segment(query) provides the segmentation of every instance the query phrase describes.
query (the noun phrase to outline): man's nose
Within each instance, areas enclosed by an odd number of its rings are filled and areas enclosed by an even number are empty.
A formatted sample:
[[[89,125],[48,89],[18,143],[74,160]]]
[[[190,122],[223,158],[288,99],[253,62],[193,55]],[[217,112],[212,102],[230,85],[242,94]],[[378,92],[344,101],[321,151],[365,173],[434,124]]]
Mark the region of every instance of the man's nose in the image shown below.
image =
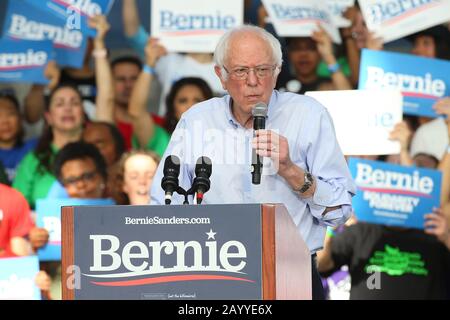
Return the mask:
[[[250,69],[248,73],[247,80],[247,84],[251,86],[256,86],[258,83],[258,78],[254,69]]]

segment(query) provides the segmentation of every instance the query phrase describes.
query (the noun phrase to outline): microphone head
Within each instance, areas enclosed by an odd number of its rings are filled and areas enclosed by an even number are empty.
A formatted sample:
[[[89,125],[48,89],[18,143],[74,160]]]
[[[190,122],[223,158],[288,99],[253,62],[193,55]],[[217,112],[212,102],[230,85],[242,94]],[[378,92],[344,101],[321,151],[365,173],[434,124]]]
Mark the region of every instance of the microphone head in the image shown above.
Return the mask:
[[[173,155],[169,155],[165,160],[163,171],[164,176],[169,175],[173,176],[178,177],[180,172],[180,160],[177,156]]]
[[[205,156],[199,157],[196,163],[195,172],[196,176],[202,176],[206,178],[208,178],[211,176],[212,170],[212,162],[210,158]]]
[[[163,177],[161,181],[161,186],[163,190],[171,195],[177,189],[179,185],[178,177],[180,172],[180,160],[177,156],[171,155],[165,159],[163,170]],[[170,199],[166,199],[166,204],[170,203]]]
[[[267,118],[268,106],[266,103],[262,102],[258,102],[252,109],[252,113],[253,117],[262,117]]]

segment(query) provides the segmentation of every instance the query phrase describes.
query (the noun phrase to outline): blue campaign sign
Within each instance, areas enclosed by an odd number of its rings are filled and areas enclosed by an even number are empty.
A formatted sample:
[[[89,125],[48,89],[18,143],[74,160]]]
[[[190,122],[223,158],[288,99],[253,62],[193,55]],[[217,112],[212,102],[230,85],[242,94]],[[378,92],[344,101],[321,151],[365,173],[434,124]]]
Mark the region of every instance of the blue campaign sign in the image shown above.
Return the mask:
[[[45,247],[39,250],[38,255],[40,261],[61,261],[61,207],[66,206],[103,206],[114,205],[114,201],[110,199],[74,199],[70,198],[64,199],[48,199],[37,200],[36,204],[37,224],[40,227],[47,229],[49,233],[49,242]]]
[[[66,23],[65,19],[59,18],[47,11],[34,7],[31,11],[29,5],[23,0],[16,0],[14,1],[9,1],[5,17],[5,21],[3,27],[3,37],[15,40],[31,40],[38,41],[51,40],[53,43],[53,48],[56,62],[61,66],[68,66],[76,68],[80,68],[83,64],[87,43],[87,37],[79,30],[72,30],[66,27]]]
[[[433,207],[440,207],[441,171],[413,167],[408,167],[377,161],[349,158],[349,167],[353,178],[357,186],[357,192],[351,201],[358,220],[379,224],[424,229],[424,215],[432,212]]]
[[[10,83],[15,82],[22,82],[42,84],[47,84],[48,80],[44,75],[45,69],[48,61],[52,59],[53,46],[51,41],[35,41],[23,40],[19,41],[4,39],[0,39],[0,82],[6,82]]]
[[[46,0],[42,1],[28,0],[23,0],[34,6],[39,6],[40,9],[45,10],[54,15],[66,21],[66,27],[72,30],[78,30],[91,37],[95,37],[96,33],[96,29],[89,28],[88,23],[88,18],[97,15],[107,15],[112,7],[114,0]]]
[[[397,53],[378,51],[363,49],[361,60],[359,82],[358,89],[379,89],[383,88],[398,89],[402,92],[403,98],[403,112],[406,114],[430,117],[438,117],[432,107],[437,100],[450,95],[450,62],[442,60],[426,58],[408,54]]]
[[[41,300],[41,294],[39,288],[36,286],[35,279],[39,271],[39,262],[37,256],[30,256],[26,257],[4,258],[0,259],[0,300]]]

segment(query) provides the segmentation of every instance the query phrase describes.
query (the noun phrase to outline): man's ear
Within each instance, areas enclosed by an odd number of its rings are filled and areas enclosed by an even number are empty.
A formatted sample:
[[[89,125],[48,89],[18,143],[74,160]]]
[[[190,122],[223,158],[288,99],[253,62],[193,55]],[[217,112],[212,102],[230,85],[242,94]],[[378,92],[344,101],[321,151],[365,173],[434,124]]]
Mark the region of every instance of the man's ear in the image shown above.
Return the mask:
[[[219,78],[221,82],[222,86],[224,90],[227,90],[226,85],[226,83],[222,74],[222,68],[216,65],[214,68],[216,74]]]

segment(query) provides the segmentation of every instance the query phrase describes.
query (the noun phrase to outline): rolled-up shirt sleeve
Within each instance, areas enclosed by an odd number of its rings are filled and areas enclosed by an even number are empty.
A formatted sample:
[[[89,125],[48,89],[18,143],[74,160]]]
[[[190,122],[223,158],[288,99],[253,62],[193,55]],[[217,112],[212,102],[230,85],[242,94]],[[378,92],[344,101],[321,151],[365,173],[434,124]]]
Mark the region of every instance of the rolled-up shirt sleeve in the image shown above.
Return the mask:
[[[309,144],[306,153],[306,162],[307,168],[315,178],[316,188],[313,196],[309,198],[303,199],[307,204],[311,213],[318,221],[322,225],[334,227],[344,223],[349,219],[352,213],[351,198],[355,193],[356,189],[347,164],[337,141],[333,124],[331,118],[326,109],[322,108],[319,114],[320,130],[310,131],[315,132],[309,136]],[[339,207],[335,209],[324,214],[325,210],[333,207]]]

